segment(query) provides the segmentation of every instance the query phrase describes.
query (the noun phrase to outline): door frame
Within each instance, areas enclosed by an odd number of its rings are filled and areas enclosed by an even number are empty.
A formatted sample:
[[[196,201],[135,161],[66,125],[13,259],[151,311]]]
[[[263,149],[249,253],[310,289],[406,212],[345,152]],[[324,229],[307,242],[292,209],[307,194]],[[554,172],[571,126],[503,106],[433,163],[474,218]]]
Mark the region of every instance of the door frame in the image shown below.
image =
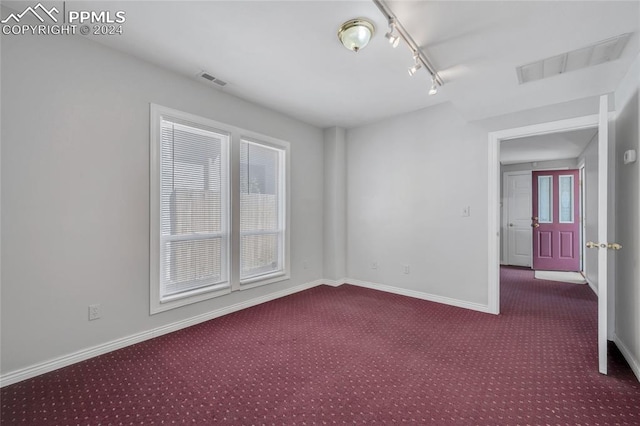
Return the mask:
[[[500,314],[500,257],[501,237],[500,228],[501,224],[500,213],[500,141],[539,135],[591,128],[599,128],[599,114],[586,116],[550,122],[492,132],[488,133],[488,261],[488,312],[495,314]]]
[[[586,222],[584,217],[586,202],[586,177],[585,179],[586,171],[586,162],[584,158],[582,158],[577,165],[579,171],[580,187],[580,242],[581,240],[580,249],[580,272],[586,279],[586,267],[584,246],[586,235]]]

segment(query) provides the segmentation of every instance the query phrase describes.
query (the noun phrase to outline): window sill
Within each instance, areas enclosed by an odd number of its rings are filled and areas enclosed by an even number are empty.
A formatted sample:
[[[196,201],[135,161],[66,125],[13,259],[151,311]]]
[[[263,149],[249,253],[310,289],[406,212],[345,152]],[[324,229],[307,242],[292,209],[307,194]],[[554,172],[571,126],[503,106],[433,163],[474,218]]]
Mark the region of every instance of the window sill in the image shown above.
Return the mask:
[[[213,298],[223,296],[231,293],[231,288],[228,284],[223,286],[218,285],[211,288],[200,289],[193,292],[168,297],[163,300],[158,300],[152,303],[150,310],[151,315],[166,311]]]
[[[290,278],[288,271],[281,271],[276,273],[271,274],[247,279],[240,282],[240,289],[243,290],[274,283],[282,281],[289,280]]]

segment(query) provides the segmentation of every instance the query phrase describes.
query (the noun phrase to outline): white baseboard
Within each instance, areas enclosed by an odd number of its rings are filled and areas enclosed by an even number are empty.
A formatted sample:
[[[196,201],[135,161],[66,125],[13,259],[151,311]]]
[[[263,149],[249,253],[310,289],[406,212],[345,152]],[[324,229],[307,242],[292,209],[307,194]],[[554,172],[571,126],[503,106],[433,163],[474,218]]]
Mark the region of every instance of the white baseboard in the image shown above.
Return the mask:
[[[331,280],[327,279],[322,282],[325,284],[333,287],[337,287],[345,283],[347,283],[348,279],[349,278],[340,278],[342,279],[335,280]]]
[[[0,376],[0,388],[64,367],[141,342],[197,324],[244,309],[283,297],[327,283],[327,279],[314,281],[248,300],[213,311],[163,326],[98,345],[47,361],[4,374]]]
[[[620,340],[618,336],[614,332],[613,340],[616,345],[630,366],[635,375],[640,383],[640,361],[634,357],[632,353],[626,345]]]
[[[104,354],[169,333],[195,325],[221,316],[283,297],[324,284],[335,287],[347,283],[353,285],[406,296],[487,313],[490,313],[488,306],[411,290],[404,289],[387,285],[346,278],[336,280],[328,280],[322,279],[300,285],[232,305],[163,326],[98,345],[50,360],[4,374],[0,376],[0,388]]]
[[[427,293],[395,287],[383,284],[351,279],[345,279],[345,283],[362,287],[368,288],[415,298],[434,302],[481,312],[486,313],[492,313],[489,308],[489,306],[475,303]]]

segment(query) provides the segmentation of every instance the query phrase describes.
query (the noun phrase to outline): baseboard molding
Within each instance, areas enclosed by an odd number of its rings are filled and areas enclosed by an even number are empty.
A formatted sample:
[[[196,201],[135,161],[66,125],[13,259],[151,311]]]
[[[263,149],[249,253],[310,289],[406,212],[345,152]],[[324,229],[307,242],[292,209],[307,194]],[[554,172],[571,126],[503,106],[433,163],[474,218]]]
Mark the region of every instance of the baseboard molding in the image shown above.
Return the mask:
[[[222,316],[299,292],[324,284],[335,287],[345,284],[353,285],[434,302],[491,314],[488,306],[436,295],[370,282],[346,278],[335,280],[321,279],[255,298],[163,326],[98,345],[63,356],[14,371],[0,376],[0,388],[28,379],[101,355],[166,334],[182,329]]]
[[[101,355],[172,332],[241,310],[283,297],[327,283],[327,280],[318,280],[245,301],[163,326],[98,345],[85,349],[51,360],[20,369],[0,376],[0,388],[49,372]]]
[[[484,305],[460,300],[438,295],[400,288],[378,283],[364,281],[346,278],[344,283],[368,288],[415,298],[443,304],[467,309],[487,313],[492,313],[488,305]]]
[[[632,353],[626,345],[620,340],[618,336],[614,332],[613,340],[616,345],[628,363],[635,375],[640,383],[640,361],[634,357]]]
[[[341,285],[346,283],[348,280],[348,278],[343,278],[336,280],[332,280],[326,279],[322,282],[325,284],[333,287],[337,287]]]

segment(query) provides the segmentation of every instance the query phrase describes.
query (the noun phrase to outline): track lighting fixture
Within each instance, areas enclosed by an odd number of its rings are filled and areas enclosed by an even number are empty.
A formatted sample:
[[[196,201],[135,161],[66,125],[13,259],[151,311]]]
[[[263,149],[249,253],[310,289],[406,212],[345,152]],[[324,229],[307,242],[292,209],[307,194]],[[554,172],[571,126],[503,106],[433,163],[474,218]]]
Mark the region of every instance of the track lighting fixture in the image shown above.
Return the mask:
[[[409,75],[412,76],[419,70],[422,66],[419,60],[419,57],[417,53],[418,52],[414,52],[413,59],[414,57],[414,65],[409,68],[408,71]]]
[[[436,80],[434,76],[432,74],[432,84],[430,89],[428,93],[429,95],[433,95],[437,94],[438,90]]]
[[[372,0],[376,6],[388,21],[389,30],[384,36],[394,48],[398,46],[401,39],[413,53],[414,64],[408,70],[410,76],[413,76],[420,68],[425,68],[431,78],[431,86],[428,92],[431,95],[435,95],[438,91],[438,87],[444,84],[437,71],[423,51],[420,46],[416,43],[390,8],[388,4],[392,0]]]
[[[396,25],[395,20],[393,18],[389,20],[389,32],[386,33],[385,36],[388,40],[392,47],[395,48],[398,46],[400,40],[400,36],[397,34],[395,34],[396,28],[395,30]]]
[[[412,76],[420,69],[424,67],[431,77],[431,84],[428,94],[433,95],[437,94],[438,90],[438,85],[442,85],[443,82],[434,67],[420,47],[413,39],[386,4],[388,0],[373,0],[373,2],[385,16],[388,22],[389,30],[385,35],[385,37],[393,48],[397,47],[402,39],[413,53],[413,64],[408,70],[409,75]],[[375,28],[372,22],[364,18],[356,18],[344,22],[340,27],[337,34],[340,41],[346,48],[352,51],[357,52],[366,46],[375,33]]]

